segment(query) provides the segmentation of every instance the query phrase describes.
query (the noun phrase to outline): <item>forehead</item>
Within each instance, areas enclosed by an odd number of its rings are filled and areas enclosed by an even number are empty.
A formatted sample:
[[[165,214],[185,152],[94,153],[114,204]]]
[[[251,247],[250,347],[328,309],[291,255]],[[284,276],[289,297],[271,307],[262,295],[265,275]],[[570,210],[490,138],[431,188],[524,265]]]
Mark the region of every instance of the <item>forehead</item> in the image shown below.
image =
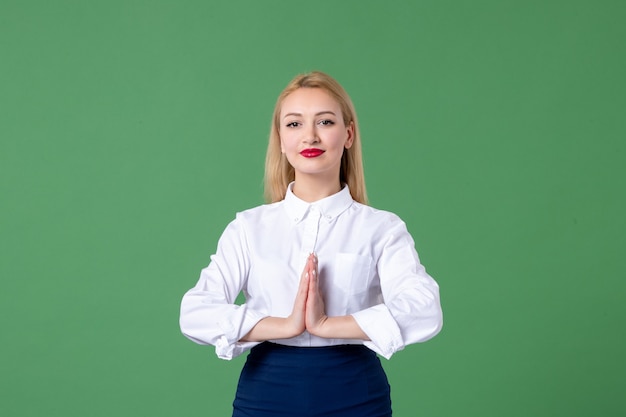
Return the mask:
[[[310,88],[304,87],[296,90],[284,98],[281,107],[281,115],[292,113],[306,114],[307,113],[315,113],[323,111],[331,111],[338,115],[341,113],[340,106],[338,102],[326,91],[320,88]]]

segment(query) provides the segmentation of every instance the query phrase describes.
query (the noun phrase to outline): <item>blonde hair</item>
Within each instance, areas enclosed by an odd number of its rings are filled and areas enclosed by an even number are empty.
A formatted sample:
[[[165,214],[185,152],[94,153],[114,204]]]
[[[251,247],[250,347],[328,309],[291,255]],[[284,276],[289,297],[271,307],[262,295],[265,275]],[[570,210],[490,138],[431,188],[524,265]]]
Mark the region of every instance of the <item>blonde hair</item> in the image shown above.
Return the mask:
[[[352,102],[348,94],[338,82],[330,76],[322,72],[314,71],[309,73],[298,75],[290,82],[278,97],[273,114],[265,165],[265,201],[271,203],[283,200],[288,186],[295,178],[294,170],[281,150],[281,144],[279,131],[280,123],[279,119],[283,100],[290,94],[300,88],[319,88],[330,94],[341,107],[343,119],[346,126],[353,122],[354,128],[354,138],[352,146],[344,151],[342,158],[340,170],[340,182],[347,184],[353,199],[361,204],[368,204],[364,176],[360,135],[356,113]]]

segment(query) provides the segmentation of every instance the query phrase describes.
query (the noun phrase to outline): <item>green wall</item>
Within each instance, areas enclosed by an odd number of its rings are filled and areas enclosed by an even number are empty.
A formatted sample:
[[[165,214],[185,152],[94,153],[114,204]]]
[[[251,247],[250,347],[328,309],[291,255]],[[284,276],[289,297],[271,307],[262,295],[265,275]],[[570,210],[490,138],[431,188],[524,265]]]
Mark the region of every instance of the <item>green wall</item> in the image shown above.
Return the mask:
[[[425,265],[441,286],[445,323],[443,332],[427,344],[409,346],[384,363],[391,381],[395,416],[624,416],[626,291],[621,253],[625,248],[626,3],[622,1],[289,1],[0,1],[0,416],[228,416],[242,358],[229,362],[217,359],[212,348],[197,346],[180,335],[178,317],[180,298],[194,283],[235,211],[261,204],[264,154],[272,107],[279,91],[297,73],[317,68],[333,74],[351,93],[361,120],[368,186],[372,205],[397,212],[406,221]]]

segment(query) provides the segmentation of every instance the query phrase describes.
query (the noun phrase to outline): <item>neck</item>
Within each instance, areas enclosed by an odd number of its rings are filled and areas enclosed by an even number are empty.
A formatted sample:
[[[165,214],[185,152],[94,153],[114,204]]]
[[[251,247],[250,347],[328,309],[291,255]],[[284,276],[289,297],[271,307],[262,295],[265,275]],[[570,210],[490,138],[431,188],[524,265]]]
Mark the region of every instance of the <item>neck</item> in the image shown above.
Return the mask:
[[[308,202],[314,202],[335,194],[341,190],[341,184],[338,178],[334,180],[322,179],[318,177],[302,176],[297,176],[292,190],[295,195],[302,200]]]

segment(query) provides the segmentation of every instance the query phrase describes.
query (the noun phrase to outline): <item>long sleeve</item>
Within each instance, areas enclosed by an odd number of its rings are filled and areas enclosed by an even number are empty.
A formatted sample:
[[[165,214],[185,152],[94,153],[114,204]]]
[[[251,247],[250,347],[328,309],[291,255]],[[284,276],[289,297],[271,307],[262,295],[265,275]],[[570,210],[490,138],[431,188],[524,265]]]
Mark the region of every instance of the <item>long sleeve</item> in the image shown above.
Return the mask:
[[[215,346],[217,356],[223,359],[233,359],[257,343],[238,342],[241,338],[251,330],[258,321],[267,316],[266,312],[253,310],[248,304],[236,305],[235,300],[239,293],[244,290],[250,267],[250,263],[244,230],[240,222],[236,219],[229,224],[219,240],[216,254],[212,256],[210,264],[202,270],[197,284],[184,295],[181,305],[180,318],[180,327],[183,334],[194,342],[201,344],[210,344]]]
[[[315,251],[319,260],[320,288],[324,301],[328,316],[353,316],[371,341],[351,339],[329,339],[312,335],[306,331],[295,337],[270,341],[290,346],[316,347],[346,344],[364,344],[387,359],[408,344],[425,341],[437,334],[443,324],[437,283],[427,274],[418,257],[413,240],[401,219],[395,214],[358,203],[352,199],[347,186],[340,192],[313,203],[300,200],[288,189],[284,200],[240,212],[223,233],[209,265],[203,270],[197,284],[183,296],[180,319],[181,332],[197,343],[214,345],[219,358],[229,359],[242,354],[258,343],[239,341],[264,317],[287,317],[292,311],[301,276],[308,254]],[[247,301],[241,307],[234,302],[241,291]]]
[[[438,285],[426,272],[418,257],[413,240],[404,223],[394,216],[395,220],[389,227],[383,248],[377,263],[377,267],[384,303],[376,305],[353,314],[357,322],[371,340],[364,344],[388,360],[393,353],[402,349],[408,344],[426,341],[436,335],[442,329],[443,317],[440,302]]]

